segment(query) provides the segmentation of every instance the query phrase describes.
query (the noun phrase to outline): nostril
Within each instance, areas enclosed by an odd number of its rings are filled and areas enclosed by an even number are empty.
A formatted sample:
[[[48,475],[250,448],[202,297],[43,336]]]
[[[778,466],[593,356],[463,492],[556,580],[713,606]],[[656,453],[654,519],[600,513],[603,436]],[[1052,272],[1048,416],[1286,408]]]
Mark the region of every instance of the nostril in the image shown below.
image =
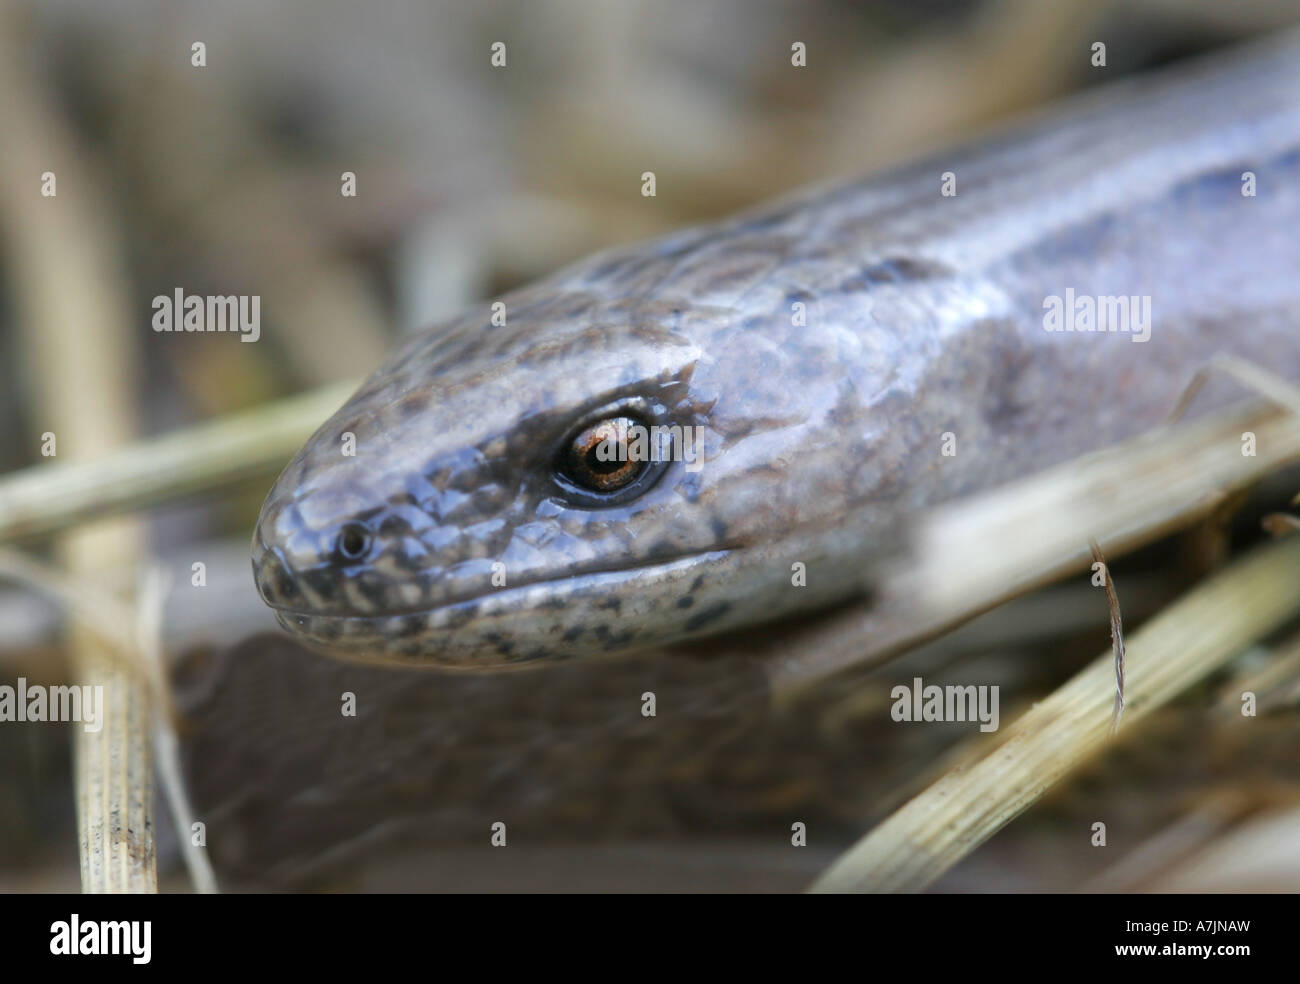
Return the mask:
[[[279,595],[282,599],[289,600],[296,598],[298,594],[298,590],[296,582],[283,567],[280,567],[275,576],[276,589]]]

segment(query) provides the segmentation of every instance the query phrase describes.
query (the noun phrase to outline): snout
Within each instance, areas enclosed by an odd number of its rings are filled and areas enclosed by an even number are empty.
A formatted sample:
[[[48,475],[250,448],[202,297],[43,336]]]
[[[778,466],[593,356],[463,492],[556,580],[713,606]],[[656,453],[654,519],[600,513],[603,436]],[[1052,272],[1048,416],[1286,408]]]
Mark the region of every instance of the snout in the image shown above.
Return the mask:
[[[300,603],[300,591],[288,565],[278,551],[268,548],[262,540],[260,528],[254,534],[252,546],[252,565],[255,585],[261,598],[268,606],[278,609],[291,609]]]

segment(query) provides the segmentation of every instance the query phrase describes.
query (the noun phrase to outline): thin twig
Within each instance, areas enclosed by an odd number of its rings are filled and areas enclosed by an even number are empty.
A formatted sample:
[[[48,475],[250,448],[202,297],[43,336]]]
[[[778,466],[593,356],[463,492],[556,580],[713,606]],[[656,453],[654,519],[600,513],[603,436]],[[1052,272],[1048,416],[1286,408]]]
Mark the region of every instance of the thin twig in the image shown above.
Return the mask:
[[[146,508],[199,494],[211,494],[246,479],[275,474],[302,443],[347,397],[356,384],[345,382],[136,443],[91,461],[33,466],[0,479],[0,541],[49,534],[100,517]]]
[[[205,851],[194,844],[190,835],[195,815],[184,783],[179,741],[169,700],[170,694],[162,645],[162,615],[169,585],[165,572],[156,565],[147,568],[139,591],[137,631],[138,647],[158,698],[154,701],[152,734],[160,784],[167,801],[184,862],[196,891],[201,894],[215,894],[218,889],[214,870]]]
[[[1213,373],[1221,373],[1231,377],[1281,407],[1289,409],[1300,416],[1300,388],[1285,378],[1278,376],[1247,360],[1228,354],[1220,354],[1195,373],[1163,425],[1167,427],[1180,420]]]
[[[1112,736],[1116,733],[1124,710],[1125,654],[1122,624],[1119,602],[1107,562],[1095,538],[1090,538],[1089,543],[1094,562],[1101,566],[1103,584],[1108,606],[1114,660],[1116,685],[1115,700],[1112,714],[1111,731]]]

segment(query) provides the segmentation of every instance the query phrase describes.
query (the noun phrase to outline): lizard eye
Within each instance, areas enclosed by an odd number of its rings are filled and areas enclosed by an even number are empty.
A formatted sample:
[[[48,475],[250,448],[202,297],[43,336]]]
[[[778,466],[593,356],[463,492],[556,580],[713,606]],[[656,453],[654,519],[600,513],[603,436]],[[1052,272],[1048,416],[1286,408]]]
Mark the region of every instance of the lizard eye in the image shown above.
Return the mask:
[[[629,485],[646,468],[647,462],[632,444],[636,428],[644,426],[632,417],[620,416],[608,418],[588,427],[573,437],[566,450],[561,463],[564,475],[575,484],[589,491],[603,493],[616,491]],[[641,441],[641,447],[645,447],[647,442]]]
[[[620,415],[606,418],[586,427],[571,437],[562,448],[555,466],[556,483],[577,505],[590,506],[609,505],[626,501],[646,491],[662,469],[662,456],[652,440],[653,431],[638,417]]]
[[[368,528],[358,523],[347,523],[339,531],[336,537],[334,547],[336,558],[343,563],[354,562],[361,559],[368,553],[372,538]]]

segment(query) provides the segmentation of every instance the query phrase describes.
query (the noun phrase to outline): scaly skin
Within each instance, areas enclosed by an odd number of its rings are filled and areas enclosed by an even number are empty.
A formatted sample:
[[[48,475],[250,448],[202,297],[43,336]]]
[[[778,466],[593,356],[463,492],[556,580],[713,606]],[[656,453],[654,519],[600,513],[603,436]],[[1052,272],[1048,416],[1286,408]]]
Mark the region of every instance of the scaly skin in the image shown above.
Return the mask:
[[[911,511],[1027,474],[1149,429],[1162,419],[1194,372],[1218,352],[1231,352],[1300,379],[1300,40],[1098,92],[1009,136],[872,180],[808,193],[723,223],[596,257],[504,298],[508,323],[493,328],[486,306],[404,343],[293,459],[267,498],[253,543],[259,591],[287,629],[313,644],[354,660],[480,668],[657,646],[832,604],[860,593]],[[556,461],[577,429],[630,407],[649,421],[698,427],[704,463],[697,473],[674,461],[637,497],[599,508],[574,499],[555,480]],[[1050,333],[1042,327],[1045,296],[1077,294],[1151,296],[1152,340],[1140,345],[1127,334]],[[369,533],[359,557],[341,556],[338,535],[360,523]],[[1240,194],[1244,170],[1257,174],[1258,198]],[[1222,385],[1196,405],[1203,412],[1232,392]],[[939,194],[944,171],[956,174],[957,196]],[[807,587],[792,587],[793,563],[807,565]],[[356,456],[340,453],[346,432],[356,435]],[[956,456],[940,453],[946,432],[956,436]]]

